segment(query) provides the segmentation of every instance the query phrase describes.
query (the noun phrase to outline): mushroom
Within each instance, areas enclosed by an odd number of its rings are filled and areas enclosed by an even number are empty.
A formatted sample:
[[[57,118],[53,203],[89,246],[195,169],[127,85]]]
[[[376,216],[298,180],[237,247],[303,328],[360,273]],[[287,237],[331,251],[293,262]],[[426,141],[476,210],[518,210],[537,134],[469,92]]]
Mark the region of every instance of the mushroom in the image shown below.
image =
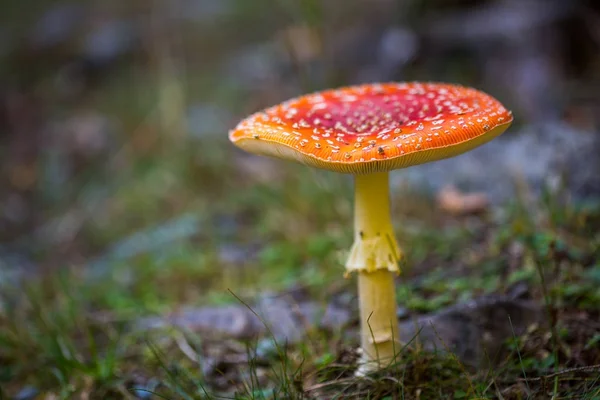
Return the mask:
[[[383,368],[393,360],[400,349],[395,296],[394,277],[400,273],[399,265],[403,258],[403,254],[396,240],[390,215],[389,190],[389,171],[458,155],[490,141],[505,131],[512,121],[512,114],[496,99],[476,89],[451,84],[410,82],[412,83],[374,83],[328,90],[298,97],[254,114],[240,122],[229,134],[230,141],[248,152],[296,161],[309,166],[355,175],[354,241],[345,266],[347,275],[357,271],[361,332],[362,361],[359,374]]]

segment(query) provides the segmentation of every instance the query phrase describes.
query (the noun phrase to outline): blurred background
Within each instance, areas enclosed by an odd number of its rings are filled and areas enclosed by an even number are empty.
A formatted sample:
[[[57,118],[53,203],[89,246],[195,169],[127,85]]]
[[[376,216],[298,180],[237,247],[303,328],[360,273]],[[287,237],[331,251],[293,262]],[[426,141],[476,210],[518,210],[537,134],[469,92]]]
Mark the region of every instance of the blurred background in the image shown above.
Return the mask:
[[[511,196],[514,176],[522,176],[535,186],[566,184],[575,196],[584,197],[600,193],[598,136],[600,112],[600,11],[593,1],[531,0],[453,0],[299,1],[193,0],[124,2],[112,1],[34,1],[24,7],[14,2],[2,4],[0,34],[0,258],[8,269],[24,268],[30,261],[42,267],[80,263],[115,252],[134,253],[154,244],[114,247],[118,239],[174,218],[181,218],[166,235],[199,236],[199,214],[212,217],[201,226],[208,237],[223,230],[235,235],[236,226],[225,202],[249,206],[253,184],[285,185],[287,166],[240,154],[227,141],[227,131],[248,114],[301,93],[337,86],[375,81],[438,80],[473,86],[498,97],[515,115],[515,123],[504,138],[472,155],[392,175],[396,181],[407,179],[418,186],[437,189],[449,181],[486,191],[499,201]],[[308,175],[316,186],[347,178],[295,168],[294,174]],[[222,212],[226,221],[215,219]]]
[[[515,201],[544,200],[548,204],[597,204],[600,188],[600,6],[593,0],[199,0],[97,1],[31,0],[25,3],[7,0],[0,5],[0,284],[14,288],[24,278],[61,276],[64,270],[79,284],[81,303],[93,310],[128,315],[169,311],[181,305],[231,302],[230,287],[243,294],[341,280],[344,253],[352,238],[352,178],[246,154],[231,146],[226,135],[243,116],[305,92],[364,82],[422,80],[451,82],[472,86],[492,94],[514,112],[515,122],[505,135],[481,148],[455,159],[393,172],[394,219],[416,272],[462,257],[452,243],[479,238],[489,223],[508,228],[494,237],[506,238],[525,229],[515,216],[534,215],[514,207]],[[460,213],[463,192],[477,192],[479,208],[492,211],[493,219],[447,221],[448,214]],[[450,184],[460,206],[440,204],[440,195]],[[590,239],[597,231],[585,220],[576,231]],[[543,219],[560,225],[571,215],[566,211]],[[467,297],[499,287],[484,282]],[[456,301],[455,295],[440,300],[440,305]]]

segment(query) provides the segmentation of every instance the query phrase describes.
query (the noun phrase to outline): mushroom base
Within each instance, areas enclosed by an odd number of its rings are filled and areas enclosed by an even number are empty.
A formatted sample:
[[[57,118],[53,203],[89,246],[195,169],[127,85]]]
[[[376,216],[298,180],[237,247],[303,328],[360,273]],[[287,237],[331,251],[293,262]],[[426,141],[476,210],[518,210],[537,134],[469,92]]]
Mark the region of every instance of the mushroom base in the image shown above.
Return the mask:
[[[362,356],[356,374],[362,376],[369,372],[379,370],[393,363],[401,347],[399,340],[399,332],[396,311],[396,300],[394,284],[394,274],[386,270],[381,270],[373,272],[361,272],[358,276],[358,290],[360,301],[361,341]]]

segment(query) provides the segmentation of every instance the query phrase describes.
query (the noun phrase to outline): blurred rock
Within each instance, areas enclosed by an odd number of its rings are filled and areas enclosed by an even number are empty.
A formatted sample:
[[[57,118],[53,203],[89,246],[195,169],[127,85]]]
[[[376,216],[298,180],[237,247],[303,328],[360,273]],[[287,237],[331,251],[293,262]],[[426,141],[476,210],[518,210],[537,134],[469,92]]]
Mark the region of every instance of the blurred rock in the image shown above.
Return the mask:
[[[523,127],[517,132],[510,128],[507,133],[485,145],[460,156],[414,167],[393,173],[392,184],[397,188],[406,180],[417,187],[437,191],[450,184],[466,190],[485,192],[493,203],[503,202],[515,196],[515,178],[523,178],[531,187],[535,193],[540,193],[541,189],[562,181],[576,199],[600,194],[600,177],[596,171],[600,171],[600,135],[594,133],[578,131],[567,125],[559,123],[536,126]]]
[[[400,330],[401,340],[406,343],[418,339],[425,349],[432,350],[451,351],[465,364],[475,367],[483,367],[501,359],[503,346],[508,339],[523,334],[530,326],[544,323],[544,314],[541,306],[532,302],[520,301],[505,297],[489,296],[454,306],[430,316],[422,317],[414,321],[408,321],[400,323]]]
[[[315,302],[310,301],[299,303],[280,297],[271,299],[263,297],[256,306],[257,313],[261,315],[271,334],[278,340],[286,340],[290,342],[296,342],[303,339],[307,331],[316,327],[332,330],[339,329],[350,321],[349,310],[344,310],[330,304],[323,306]]]
[[[498,359],[507,339],[523,334],[531,325],[544,323],[542,308],[536,303],[499,296],[488,296],[450,307],[434,314],[400,322],[401,339],[404,343],[413,342],[416,336],[426,350],[449,350],[455,353],[462,362],[472,366],[478,366]],[[239,339],[248,339],[262,334],[281,342],[295,343],[304,340],[308,331],[315,328],[337,330],[357,322],[351,315],[349,309],[329,304],[325,306],[309,300],[302,302],[293,301],[287,296],[264,296],[252,307],[252,311],[243,305],[234,305],[222,307],[208,307],[184,310],[167,317],[152,317],[138,320],[134,329],[145,330],[173,326],[219,337],[224,336]],[[266,352],[272,350],[270,342],[268,348],[260,350]],[[262,318],[257,318],[254,312]]]
[[[165,324],[201,332],[207,332],[217,334],[224,334],[230,337],[237,338],[250,338],[258,334],[260,330],[251,311],[243,306],[236,305],[221,307],[209,307],[197,309],[190,309],[178,312],[168,318]],[[150,325],[153,327],[161,327],[160,320],[155,320],[158,324]]]
[[[225,335],[232,338],[245,339],[254,337],[258,335],[271,335],[278,341],[296,342],[303,339],[307,331],[315,327],[332,330],[341,328],[350,321],[349,311],[333,305],[324,306],[310,301],[298,303],[286,297],[275,297],[265,296],[252,307],[252,311],[243,305],[236,305],[221,307],[208,307],[184,310],[165,318],[161,317],[152,317],[139,320],[134,327],[141,330],[161,328],[173,326],[214,335]],[[260,315],[261,319],[257,318],[254,312]]]
[[[531,294],[531,290],[528,284],[523,281],[519,281],[507,288],[507,294],[510,298],[515,299],[522,300],[529,299]]]

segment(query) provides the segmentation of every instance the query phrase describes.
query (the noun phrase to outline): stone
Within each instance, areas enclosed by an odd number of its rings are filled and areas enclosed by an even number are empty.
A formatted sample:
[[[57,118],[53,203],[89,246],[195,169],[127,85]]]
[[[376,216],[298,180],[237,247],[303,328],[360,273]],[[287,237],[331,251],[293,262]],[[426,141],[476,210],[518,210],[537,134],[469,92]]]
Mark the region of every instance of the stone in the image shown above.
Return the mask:
[[[544,314],[541,306],[532,301],[520,300],[506,296],[486,296],[468,302],[452,306],[435,313],[411,319],[404,319],[400,324],[401,341],[412,346],[418,341],[424,349],[432,351],[451,351],[466,365],[479,368],[499,361],[506,340],[524,333],[530,326],[544,323]],[[310,300],[297,302],[287,296],[272,295],[261,298],[251,310],[243,305],[232,305],[221,307],[190,308],[166,317],[153,317],[139,320],[135,329],[147,330],[173,326],[213,336],[246,339],[262,336],[269,340],[275,339],[279,343],[297,343],[304,340],[308,331],[315,328],[331,330],[343,329],[354,322],[349,309],[330,304],[324,305]]]
[[[424,349],[434,351],[451,351],[465,364],[474,367],[483,367],[494,363],[500,360],[505,342],[512,337],[517,337],[525,332],[531,325],[543,323],[544,319],[544,314],[541,307],[533,302],[516,300],[502,296],[489,296],[453,306],[429,316],[424,316],[412,321],[405,321],[400,324],[401,341],[405,343],[419,341]]]

